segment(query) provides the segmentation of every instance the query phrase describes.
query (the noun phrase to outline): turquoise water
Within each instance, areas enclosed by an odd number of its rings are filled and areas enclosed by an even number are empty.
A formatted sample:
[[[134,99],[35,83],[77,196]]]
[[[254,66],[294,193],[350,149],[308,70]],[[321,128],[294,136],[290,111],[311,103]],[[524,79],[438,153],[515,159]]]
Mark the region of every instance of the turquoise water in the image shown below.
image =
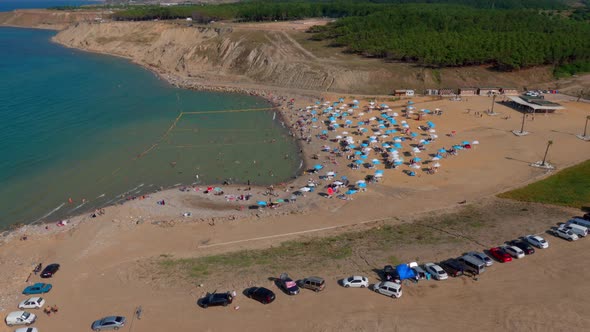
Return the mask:
[[[0,0],[0,12],[5,11],[11,11],[16,9],[47,8],[61,6],[78,6],[94,4],[99,4],[103,1],[95,1],[73,0]]]
[[[197,92],[175,88],[160,80],[152,73],[123,59],[71,50],[50,42],[54,32],[26,29],[0,28],[0,154],[0,226],[48,219],[52,220],[117,202],[120,196],[135,195],[180,183],[190,184],[196,181],[218,183],[228,178],[262,184],[281,182],[295,175],[299,162],[296,145],[288,136],[273,112],[213,113],[183,115],[168,136],[163,136],[180,113],[270,107],[265,101],[254,97],[232,94]]]

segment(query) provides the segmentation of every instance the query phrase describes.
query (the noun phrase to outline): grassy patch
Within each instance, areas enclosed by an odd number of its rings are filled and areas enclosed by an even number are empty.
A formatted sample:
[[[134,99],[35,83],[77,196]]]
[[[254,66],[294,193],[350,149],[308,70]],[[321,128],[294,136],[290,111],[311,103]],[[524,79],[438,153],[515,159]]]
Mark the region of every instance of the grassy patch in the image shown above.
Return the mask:
[[[543,180],[539,181],[518,189],[500,194],[499,197],[512,199],[520,201],[545,203],[566,206],[570,207],[581,208],[590,206],[590,160],[584,162],[561,171]]]

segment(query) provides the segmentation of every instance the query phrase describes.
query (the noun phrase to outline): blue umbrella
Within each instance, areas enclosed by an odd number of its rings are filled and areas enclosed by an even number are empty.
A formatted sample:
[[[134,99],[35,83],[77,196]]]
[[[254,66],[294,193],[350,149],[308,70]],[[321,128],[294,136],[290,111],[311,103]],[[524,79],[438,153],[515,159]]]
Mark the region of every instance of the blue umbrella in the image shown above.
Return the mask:
[[[440,159],[444,157],[443,156],[439,154],[436,154],[435,157]]]
[[[342,115],[342,117],[347,117],[349,114],[347,112],[343,112]]]
[[[355,160],[355,163],[360,165],[361,164],[364,162],[361,160]]]
[[[444,153],[448,152],[444,149],[442,148],[437,151],[440,153]]]
[[[384,122],[384,120],[379,120],[378,122],[379,124],[383,124]]]
[[[331,106],[326,109],[328,110],[333,110],[333,107]]]
[[[392,148],[388,149],[389,152],[393,152],[398,151],[396,149]]]
[[[329,118],[330,121],[335,121],[335,117],[332,116],[330,117]]]
[[[424,145],[428,145],[431,143],[428,141],[424,141],[423,143]]]
[[[383,143],[382,146],[384,148],[388,148],[391,146],[387,143]]]
[[[364,121],[360,121],[356,123],[358,124],[356,125],[364,125]]]
[[[349,144],[348,147],[352,149],[356,148],[356,145],[354,144]]]
[[[369,145],[367,143],[363,143],[362,142],[361,147],[366,147]]]
[[[431,113],[431,111],[427,109],[426,110],[425,108],[424,113]]]
[[[368,185],[364,182],[362,182],[358,184],[358,187],[361,188],[366,188],[367,186]]]
[[[320,101],[316,101],[315,103],[316,105],[320,105]]]
[[[400,143],[396,143],[395,142],[394,147],[399,149],[403,147],[402,146]]]
[[[401,161],[396,161],[395,160],[394,165],[398,166],[403,164],[403,162]]]
[[[380,107],[387,107],[387,105],[382,103],[381,105],[380,103]]]
[[[422,159],[418,157],[415,157],[414,160],[416,162],[420,162]]]
[[[371,162],[375,165],[378,165],[382,163],[378,160],[374,160]]]
[[[362,127],[361,132],[364,132],[362,133],[369,131],[365,128],[363,128]]]
[[[313,115],[317,114],[317,111],[316,110],[312,110],[311,113]]]
[[[471,143],[467,141],[463,141],[462,143],[463,145],[467,145]]]
[[[375,174],[382,174],[385,172],[382,170],[377,170],[376,169]]]
[[[319,170],[323,169],[324,167],[324,166],[320,164],[316,164],[314,167],[314,169]]]
[[[343,176],[345,175],[341,176],[342,181],[343,180],[347,180],[347,176]]]
[[[334,124],[333,125],[334,128],[339,128],[340,126],[340,125],[336,123]]]
[[[355,105],[351,108],[356,109],[360,108],[359,107],[358,105]]]
[[[354,194],[358,192],[357,190],[351,190],[353,189],[346,191],[345,194],[350,195]]]
[[[318,119],[316,118],[312,118],[312,122],[317,122]]]
[[[349,125],[352,124],[352,121],[350,120],[346,120],[345,123],[345,124]]]
[[[382,124],[378,126],[380,127],[378,128],[382,129],[386,128],[385,125]]]
[[[416,137],[419,135],[417,133],[413,132],[410,134],[412,137]]]
[[[259,206],[267,206],[267,202],[265,201],[258,201],[257,204]]]
[[[339,98],[339,102],[341,103],[344,102],[344,98]]]
[[[412,101],[408,101],[409,106],[410,105],[414,104],[414,102]]]
[[[329,113],[330,112],[326,109],[323,110],[324,115],[325,113]]]
[[[360,155],[363,153],[360,151],[355,151],[354,155],[355,154],[356,155]]]
[[[361,155],[360,158],[364,160],[365,158],[366,160],[368,156],[366,155]]]

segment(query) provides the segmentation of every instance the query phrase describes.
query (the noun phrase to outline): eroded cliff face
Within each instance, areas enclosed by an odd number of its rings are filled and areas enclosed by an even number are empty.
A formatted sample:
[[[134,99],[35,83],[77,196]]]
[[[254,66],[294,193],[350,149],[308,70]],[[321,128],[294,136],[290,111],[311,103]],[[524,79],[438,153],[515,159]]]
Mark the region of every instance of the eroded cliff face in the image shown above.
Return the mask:
[[[203,85],[245,85],[252,84],[318,92],[327,91],[361,94],[388,94],[395,88],[425,88],[475,86],[511,86],[519,88],[534,82],[546,82],[551,80],[550,70],[546,67],[513,73],[497,73],[478,67],[441,69],[436,71],[407,64],[387,63],[377,59],[366,59],[353,55],[346,59],[320,58],[303,48],[287,31],[246,29],[235,27],[194,27],[168,22],[124,22],[90,23],[80,22],[70,26],[55,36],[53,40],[66,46],[127,57],[162,74]]]
[[[17,10],[10,12],[0,12],[0,25],[46,29],[61,30],[74,23],[84,21],[98,21],[109,15],[96,11],[60,11],[40,9],[27,9],[25,10]]]

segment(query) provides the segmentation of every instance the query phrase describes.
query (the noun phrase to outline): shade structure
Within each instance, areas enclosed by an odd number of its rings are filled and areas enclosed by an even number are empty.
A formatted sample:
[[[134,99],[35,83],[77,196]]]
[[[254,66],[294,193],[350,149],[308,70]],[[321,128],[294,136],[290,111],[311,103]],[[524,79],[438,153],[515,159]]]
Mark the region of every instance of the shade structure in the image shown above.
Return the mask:
[[[320,164],[316,164],[314,167],[314,169],[319,170],[324,168],[324,166]]]
[[[260,206],[267,206],[267,202],[265,201],[257,201],[257,205]]]

